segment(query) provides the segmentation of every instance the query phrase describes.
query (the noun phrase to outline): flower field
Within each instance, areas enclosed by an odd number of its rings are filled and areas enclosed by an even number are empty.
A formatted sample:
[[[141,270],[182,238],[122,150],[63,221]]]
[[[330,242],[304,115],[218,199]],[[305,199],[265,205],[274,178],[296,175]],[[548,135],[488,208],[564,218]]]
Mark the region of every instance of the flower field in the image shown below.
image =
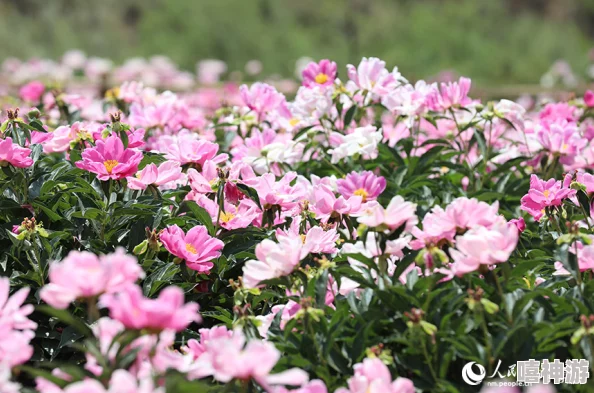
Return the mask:
[[[340,66],[327,59],[305,65],[300,82],[218,83],[221,63],[207,63],[198,81],[163,58],[114,68],[103,59],[84,59],[74,53],[64,63],[6,61],[0,74],[0,225],[0,393],[155,393],[244,392],[297,393],[531,392],[592,392],[594,365],[594,174],[594,92],[564,102],[504,100],[481,102],[472,98],[470,78],[448,83],[412,82],[377,58],[363,58],[359,64]],[[536,381],[515,364],[534,359],[544,364]],[[560,376],[545,374],[544,365],[557,359],[567,365]],[[491,385],[496,380],[541,382],[526,388]],[[476,364],[469,374],[462,371],[469,362]],[[585,360],[572,369],[571,360]]]

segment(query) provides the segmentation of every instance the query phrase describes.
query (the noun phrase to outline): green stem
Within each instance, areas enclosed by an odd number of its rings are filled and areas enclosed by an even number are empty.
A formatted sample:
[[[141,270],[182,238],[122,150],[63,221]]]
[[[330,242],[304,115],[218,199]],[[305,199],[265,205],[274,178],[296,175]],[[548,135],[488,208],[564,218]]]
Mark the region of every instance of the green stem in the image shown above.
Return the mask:
[[[481,323],[483,331],[485,341],[485,345],[487,360],[487,369],[489,374],[491,374],[492,370],[492,353],[491,355],[492,349],[491,340],[486,320],[486,316],[484,311],[483,309],[482,318],[482,323]]]
[[[429,355],[424,336],[421,340],[423,353],[425,358],[425,360],[429,368],[431,375],[436,382],[438,378],[433,366],[432,361]]]

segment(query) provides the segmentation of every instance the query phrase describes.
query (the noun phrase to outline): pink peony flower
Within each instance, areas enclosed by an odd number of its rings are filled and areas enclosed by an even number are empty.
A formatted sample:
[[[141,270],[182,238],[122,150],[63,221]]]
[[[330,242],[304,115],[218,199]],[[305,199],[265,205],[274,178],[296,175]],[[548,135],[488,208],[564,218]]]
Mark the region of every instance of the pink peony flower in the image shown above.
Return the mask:
[[[217,155],[219,148],[218,144],[202,139],[198,140],[191,134],[183,133],[185,134],[178,134],[177,138],[168,145],[166,152],[166,158],[178,162],[182,165],[192,163],[203,166],[207,160],[213,160],[214,163],[224,162],[227,158],[227,154],[221,154]]]
[[[220,250],[224,247],[224,243],[220,240],[209,236],[207,229],[203,226],[196,226],[189,230],[186,235],[178,225],[174,225],[168,227],[160,233],[160,239],[167,250],[172,254],[186,261],[188,268],[195,270],[201,273],[208,273],[214,265],[211,261],[220,257],[221,253]]]
[[[336,63],[326,59],[324,59],[318,63],[310,62],[302,72],[303,85],[308,87],[321,86],[333,86],[337,73],[337,67]]]
[[[362,197],[358,195],[354,195],[348,198],[343,197],[342,195],[337,198],[332,190],[327,185],[320,184],[314,188],[314,201],[312,209],[318,219],[325,223],[332,219],[340,221],[343,215],[354,215],[360,213],[361,209]]]
[[[274,87],[264,83],[256,82],[249,87],[243,84],[240,88],[240,94],[244,104],[251,110],[255,112],[260,120],[268,112],[278,111],[282,113],[287,112],[285,96],[277,91]]]
[[[409,379],[403,378],[398,378],[393,381],[389,370],[385,364],[378,358],[367,358],[361,363],[355,364],[354,368],[354,376],[347,381],[348,389],[342,388],[338,389],[335,393],[414,393],[415,389],[413,383]]]
[[[221,338],[231,338],[233,335],[233,331],[228,329],[224,326],[216,326],[209,329],[200,329],[199,332],[200,336],[200,340],[192,339],[188,341],[187,345],[181,349],[186,353],[191,355],[194,361],[196,360],[206,352],[207,350],[206,344],[210,341],[215,340]]]
[[[9,164],[15,167],[21,168],[25,168],[29,167],[33,164],[33,160],[28,156],[31,154],[31,150],[27,148],[22,147],[12,142],[12,138],[8,137],[5,139],[0,141],[0,166],[5,166]]]
[[[463,235],[456,238],[456,249],[450,249],[450,253],[454,261],[453,271],[459,276],[478,270],[481,265],[491,265],[507,261],[517,245],[519,233],[515,226],[509,226],[503,219],[497,224],[490,229],[480,226],[471,229]]]
[[[135,285],[129,285],[121,291],[114,294],[106,294],[100,297],[100,304],[109,309],[110,317],[120,322],[128,329],[148,329],[152,331],[160,331],[166,329],[180,331],[186,328],[193,322],[201,322],[198,312],[199,305],[192,302],[184,304],[184,293],[179,287],[170,286],[161,291],[157,299],[150,299],[143,297],[141,288]]]
[[[564,199],[574,197],[577,191],[572,189],[568,188],[568,184],[562,184],[561,181],[557,181],[554,179],[550,179],[547,181],[542,180],[533,174],[530,179],[530,191],[521,200],[521,210],[527,211],[535,220],[539,220],[544,215],[546,207],[553,206],[560,206],[563,202]]]
[[[428,100],[427,104],[430,109],[434,111],[443,111],[457,107],[465,107],[472,103],[472,101],[468,96],[471,85],[471,80],[467,78],[461,77],[458,82],[441,83],[440,90],[436,90],[428,96]]]
[[[345,179],[338,179],[337,182],[338,192],[345,197],[348,198],[354,195],[361,196],[363,203],[374,200],[386,189],[386,182],[385,178],[381,176],[377,176],[370,171],[366,171],[359,173],[354,171],[347,175]]]
[[[526,224],[524,218],[520,217],[520,218],[510,220],[508,223],[511,225],[514,225],[518,230],[521,234],[526,228]]]
[[[401,196],[395,196],[385,209],[378,203],[369,204],[361,214],[358,219],[359,222],[370,227],[384,227],[392,231],[404,225],[404,231],[409,232],[418,223],[418,219],[416,215],[416,204],[410,202],[406,202]]]
[[[50,283],[41,288],[40,296],[45,302],[58,309],[65,309],[72,302],[78,298],[91,298],[106,293],[113,293],[119,291],[135,282],[140,278],[144,277],[144,272],[135,257],[126,254],[122,248],[118,248],[114,253],[100,256],[87,252],[71,251],[66,258],[59,262],[50,263],[49,274]]]
[[[157,187],[162,186],[168,183],[176,181],[183,177],[182,170],[179,163],[174,161],[166,161],[158,167],[153,163],[146,165],[141,171],[137,173],[135,177],[128,177],[127,179],[129,188],[136,190],[143,190],[152,185]]]
[[[0,364],[4,364],[12,368],[12,367],[23,364],[29,360],[33,354],[33,348],[30,344],[30,341],[35,337],[35,333],[31,330],[26,330],[22,331],[18,330],[12,330],[7,326],[0,325]]]
[[[591,108],[592,107],[594,107],[594,92],[590,91],[592,90],[587,90],[584,95],[584,101],[587,106]]]
[[[258,340],[253,340],[246,342],[246,338],[240,330],[235,330],[232,336],[224,335],[204,341],[204,351],[190,367],[190,376],[194,378],[201,378],[212,375],[218,381],[225,383],[235,379],[246,381],[252,379],[269,391],[273,385],[304,385],[308,380],[307,374],[302,370],[294,368],[277,374],[270,373],[280,358],[280,353],[272,343]]]
[[[104,180],[113,179],[118,180],[135,174],[139,164],[143,157],[142,152],[124,147],[122,140],[117,135],[113,134],[104,140],[97,140],[95,147],[85,149],[82,153],[82,161],[75,162],[77,167],[97,174],[98,180]]]
[[[29,288],[21,288],[11,296],[9,296],[10,286],[10,280],[6,277],[0,277],[0,326],[11,329],[27,330],[28,329],[36,330],[37,324],[26,317],[34,311],[34,306],[29,304],[22,306],[29,293]]]
[[[255,253],[258,260],[248,260],[243,267],[243,283],[246,288],[255,288],[262,281],[289,275],[300,262],[310,251],[305,247],[300,236],[283,236],[279,238],[277,243],[269,239],[264,240],[256,246]]]
[[[406,80],[403,79],[396,66],[391,73],[386,68],[386,63],[380,59],[372,57],[368,58],[364,57],[356,68],[352,64],[347,65],[347,70],[349,78],[360,89],[370,91],[373,95],[381,97],[388,94]]]
[[[43,83],[39,81],[31,81],[25,85],[20,88],[19,93],[21,99],[28,102],[39,103],[42,96],[45,90],[45,87]]]
[[[547,127],[543,127],[538,131],[537,136],[544,149],[550,153],[560,155],[562,164],[569,164],[573,163],[575,156],[587,145],[588,141],[584,138],[582,138],[575,123],[569,123],[564,121],[552,123]]]
[[[4,393],[18,393],[22,390],[20,384],[11,381],[10,379],[11,375],[11,371],[9,366],[5,364],[0,364],[0,391]],[[45,391],[41,393],[46,393]]]

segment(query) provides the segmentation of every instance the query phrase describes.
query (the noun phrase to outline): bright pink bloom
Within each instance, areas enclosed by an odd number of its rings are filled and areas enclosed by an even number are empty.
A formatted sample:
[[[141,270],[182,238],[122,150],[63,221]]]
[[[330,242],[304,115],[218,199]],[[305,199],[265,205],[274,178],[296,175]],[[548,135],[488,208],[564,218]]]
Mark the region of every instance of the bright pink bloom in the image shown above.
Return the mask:
[[[193,322],[201,322],[198,312],[199,305],[192,302],[184,304],[184,292],[178,287],[170,286],[161,291],[157,299],[150,299],[143,297],[141,288],[135,285],[130,285],[118,293],[102,295],[99,303],[110,310],[110,317],[122,323],[128,329],[149,329],[155,331],[160,331],[166,329],[180,331],[186,328]]]
[[[189,230],[186,235],[178,225],[174,225],[166,228],[161,234],[160,239],[167,250],[173,255],[186,261],[188,268],[195,270],[201,273],[208,273],[214,265],[211,261],[220,257],[222,248],[224,247],[224,243],[220,240],[210,236],[206,227],[198,225]]]
[[[585,104],[589,107],[594,107],[594,92],[590,91],[592,90],[587,90],[584,95],[584,100]]]
[[[467,78],[461,77],[458,82],[441,83],[439,92],[436,90],[427,97],[428,101],[427,104],[430,109],[436,111],[442,111],[457,107],[465,107],[471,104],[472,100],[468,96],[471,85],[471,80]]]
[[[511,225],[514,225],[518,230],[521,234],[526,228],[526,225],[525,220],[521,217],[519,218],[510,220],[508,223]]]
[[[137,172],[139,164],[143,157],[142,152],[124,147],[122,140],[117,135],[113,134],[104,140],[97,140],[95,147],[85,149],[82,153],[82,161],[75,162],[77,167],[97,174],[97,179],[102,180],[114,179],[116,180],[131,176]]]
[[[508,225],[503,219],[497,224],[490,229],[479,226],[471,229],[463,235],[456,238],[456,249],[450,249],[450,253],[454,261],[454,265],[453,269],[458,276],[478,270],[481,265],[491,265],[506,262],[513,251],[514,251],[518,241],[519,233],[516,227]]]
[[[322,184],[320,184],[314,188],[314,197],[315,199],[311,210],[315,212],[317,218],[326,223],[331,219],[341,220],[343,215],[354,215],[361,212],[362,197],[358,195],[354,195],[348,198],[343,197],[342,195],[337,198],[334,193],[329,187]]]
[[[386,189],[386,182],[385,178],[381,176],[376,176],[372,171],[364,171],[360,173],[354,171],[347,175],[345,179],[338,179],[337,182],[338,192],[346,198],[348,198],[354,195],[358,195],[362,197],[362,201],[363,203],[374,200]]]
[[[39,102],[45,90],[45,86],[42,82],[38,81],[31,81],[25,85],[20,88],[19,93],[21,100],[37,103]]]
[[[128,177],[128,188],[136,190],[143,190],[152,185],[157,187],[162,186],[168,183],[173,182],[182,178],[182,170],[179,163],[174,161],[166,161],[158,167],[153,163],[147,165],[133,177]]]
[[[41,298],[53,307],[61,309],[67,308],[70,303],[79,298],[91,298],[106,293],[111,293],[119,291],[135,282],[140,278],[144,277],[144,272],[135,257],[126,254],[122,248],[118,248],[114,253],[98,256],[89,252],[71,251],[66,258],[59,262],[50,263],[49,275],[50,283],[44,286],[40,293]]]
[[[521,209],[527,212],[533,216],[535,220],[539,220],[544,214],[546,207],[553,206],[560,206],[563,202],[564,199],[573,197],[577,191],[569,188],[567,184],[562,184],[561,181],[557,181],[554,179],[550,179],[547,181],[542,180],[533,174],[530,180],[530,191],[521,200]]]
[[[206,160],[203,165],[200,172],[193,168],[191,168],[187,171],[187,175],[190,187],[195,192],[201,194],[205,194],[213,192],[212,186],[218,182],[217,164],[210,160]]]
[[[0,166],[6,166],[7,163],[15,167],[21,168],[25,168],[29,167],[33,164],[33,160],[28,156],[31,154],[31,150],[27,148],[22,147],[12,142],[12,138],[8,137],[5,139],[0,141]]]
[[[416,204],[406,201],[400,196],[395,196],[385,209],[378,203],[370,203],[365,208],[358,219],[359,222],[370,227],[384,227],[392,231],[404,225],[404,231],[409,232],[418,222],[418,218],[416,215]]]
[[[319,86],[333,86],[337,73],[337,67],[336,63],[326,59],[322,59],[319,63],[314,62],[310,62],[302,72],[303,85],[308,87]]]
[[[577,113],[577,108],[565,102],[559,102],[557,103],[551,103],[547,104],[539,114],[540,123],[546,126],[547,125],[553,123],[562,121],[567,122],[571,122],[575,123],[579,120],[579,116]]]

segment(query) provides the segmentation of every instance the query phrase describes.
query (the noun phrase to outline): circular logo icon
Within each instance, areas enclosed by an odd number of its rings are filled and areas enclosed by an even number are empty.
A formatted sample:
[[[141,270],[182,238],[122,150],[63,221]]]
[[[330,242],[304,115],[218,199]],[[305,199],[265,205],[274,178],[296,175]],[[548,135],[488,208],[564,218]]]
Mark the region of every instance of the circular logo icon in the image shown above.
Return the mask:
[[[474,362],[469,362],[463,367],[462,372],[462,377],[465,382],[470,385],[477,385],[481,383],[486,376],[486,372],[485,368],[481,365]],[[474,364],[478,369],[478,373],[474,373],[473,369]]]

